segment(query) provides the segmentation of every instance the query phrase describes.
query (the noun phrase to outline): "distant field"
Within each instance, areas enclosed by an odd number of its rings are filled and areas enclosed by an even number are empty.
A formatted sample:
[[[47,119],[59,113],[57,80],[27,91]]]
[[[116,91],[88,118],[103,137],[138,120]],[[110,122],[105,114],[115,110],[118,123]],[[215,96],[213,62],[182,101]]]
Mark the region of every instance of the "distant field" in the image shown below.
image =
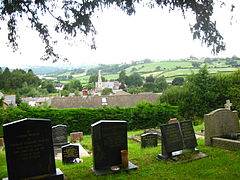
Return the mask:
[[[199,68],[193,67],[192,63],[197,62],[202,63],[200,67],[204,67],[204,59],[190,59],[186,60],[180,59],[176,59],[178,60],[171,60],[158,62],[144,63],[133,65],[125,69],[127,76],[128,76],[135,72],[139,73],[144,78],[151,75],[155,77],[162,76],[164,76],[169,80],[179,76],[183,76],[182,77],[191,75],[193,73],[197,73],[199,70]],[[238,68],[233,68],[229,65],[226,65],[226,60],[222,59],[216,61],[214,61],[214,64],[207,65],[209,73],[213,74],[220,73],[225,73],[232,72],[238,70]],[[74,74],[73,77],[80,80],[84,85],[88,82],[90,75],[86,76],[86,72],[84,73],[78,74]],[[118,79],[119,75],[120,72],[113,74],[104,74],[107,72],[102,72],[104,77],[108,80],[114,80]],[[66,75],[70,75],[71,72],[67,72],[63,74],[58,74],[53,77],[46,76],[42,76],[39,78],[43,78],[51,80],[56,80],[57,77]],[[70,82],[68,81],[61,81],[64,83]]]
[[[176,68],[177,66],[180,67],[184,68],[188,68],[192,67],[192,63],[191,62],[173,61],[172,62],[168,61],[161,61],[163,62],[158,62],[142,64],[137,65],[133,66],[130,67],[126,69],[126,73],[129,74],[133,73],[132,70],[134,68],[138,69],[137,70],[133,72],[148,72],[155,71],[158,66],[159,66],[161,70],[170,70]]]

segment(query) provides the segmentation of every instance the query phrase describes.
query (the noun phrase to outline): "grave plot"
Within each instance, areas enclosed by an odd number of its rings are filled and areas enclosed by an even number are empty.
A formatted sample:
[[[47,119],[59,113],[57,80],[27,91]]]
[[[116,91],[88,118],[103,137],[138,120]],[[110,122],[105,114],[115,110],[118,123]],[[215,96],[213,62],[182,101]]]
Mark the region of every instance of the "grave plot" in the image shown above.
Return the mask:
[[[128,146],[127,141],[127,121],[105,120],[101,120],[91,125],[92,127],[92,139],[93,157],[93,161],[94,167],[93,165],[92,171],[97,175],[101,175],[106,174],[115,173],[128,170],[137,169],[138,167],[130,162],[127,155]]]
[[[239,126],[238,115],[237,111],[231,111],[228,105],[227,108],[222,108],[215,110],[208,114],[204,114],[205,128],[205,145],[218,147],[230,150],[240,150],[240,133]]]
[[[12,180],[25,179],[46,179],[63,180],[63,174],[60,169],[56,169],[55,163],[53,146],[52,135],[51,120],[27,119],[23,119],[17,121],[6,124],[3,125],[4,140],[5,146],[8,177],[3,180],[12,179]]]
[[[193,159],[197,159],[202,158],[207,156],[206,154],[199,152],[200,151],[195,148],[197,146],[197,142],[194,131],[192,126],[192,122],[190,121],[183,121],[179,122],[162,125],[160,127],[162,135],[162,153],[157,156],[157,159],[160,160],[169,159],[173,160],[177,160],[180,158],[174,158],[184,154],[186,152],[194,153],[197,155],[193,157]]]

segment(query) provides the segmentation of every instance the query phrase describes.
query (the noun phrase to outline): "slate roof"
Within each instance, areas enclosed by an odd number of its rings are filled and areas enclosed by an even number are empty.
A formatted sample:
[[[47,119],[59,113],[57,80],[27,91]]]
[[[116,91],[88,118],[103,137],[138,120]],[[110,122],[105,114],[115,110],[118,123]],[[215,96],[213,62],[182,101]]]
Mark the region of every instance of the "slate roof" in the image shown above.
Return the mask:
[[[17,107],[15,106],[17,106],[16,101],[16,95],[6,95],[5,94],[4,99],[3,101],[9,106]]]
[[[156,103],[160,94],[156,93],[146,93],[148,94],[120,95],[100,96],[89,96],[84,98],[84,97],[77,96],[71,97],[56,97],[52,98],[51,103],[52,108],[62,109],[69,108],[78,108],[82,107],[89,108],[98,108],[104,106],[101,104],[105,104],[105,100],[106,101],[108,106],[113,106],[117,105],[120,107],[127,107],[134,106],[140,102],[145,101]]]

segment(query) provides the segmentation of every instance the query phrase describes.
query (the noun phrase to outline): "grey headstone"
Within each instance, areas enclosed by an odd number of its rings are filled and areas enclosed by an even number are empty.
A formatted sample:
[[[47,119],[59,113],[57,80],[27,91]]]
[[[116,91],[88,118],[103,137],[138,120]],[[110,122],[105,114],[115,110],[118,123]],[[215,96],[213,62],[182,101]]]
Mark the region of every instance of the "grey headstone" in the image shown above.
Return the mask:
[[[42,176],[38,179],[56,179],[63,180],[63,175],[59,169],[56,169],[55,163],[53,146],[52,139],[52,131],[51,124],[50,120],[28,119],[24,119],[6,124],[3,125],[4,139],[6,153],[6,157],[8,173],[8,179],[32,179],[37,176]]]
[[[141,137],[141,146],[142,148],[151,147],[156,147],[158,142],[158,137],[157,133],[144,133],[146,134],[142,134]]]
[[[223,108],[212,111],[211,113],[207,114],[204,115],[205,127],[205,145],[211,145],[211,139],[214,137],[220,137],[239,132],[239,127],[238,116],[237,111],[232,111],[228,109]]]
[[[59,147],[70,143],[67,142],[67,126],[65,125],[55,125],[57,126],[53,126],[52,129],[52,133],[53,145],[55,146],[59,146]]]

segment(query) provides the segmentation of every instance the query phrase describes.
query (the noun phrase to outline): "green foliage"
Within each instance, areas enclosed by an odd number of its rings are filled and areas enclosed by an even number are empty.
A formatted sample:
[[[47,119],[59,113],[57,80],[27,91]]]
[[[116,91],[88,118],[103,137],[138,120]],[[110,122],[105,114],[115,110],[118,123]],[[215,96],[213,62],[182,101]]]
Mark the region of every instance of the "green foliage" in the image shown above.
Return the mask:
[[[48,92],[49,93],[53,93],[57,92],[57,91],[54,86],[54,82],[53,81],[49,81],[45,80],[46,81],[42,81],[41,86],[42,84],[42,89],[46,89]]]
[[[69,82],[69,88],[70,92],[72,89],[80,91],[83,89],[82,85],[80,81],[76,79],[72,80]]]
[[[143,92],[143,88],[141,87],[128,87],[130,88],[126,88],[123,90],[131,94],[137,94]]]
[[[96,74],[92,75],[91,75],[88,82],[90,84],[94,84],[94,86],[97,81],[98,83],[98,75]],[[105,82],[107,81],[105,77],[103,75],[102,77],[102,81]]]
[[[154,79],[153,75],[148,76],[146,78],[146,82],[154,82],[155,81],[155,77]]]
[[[161,92],[167,88],[168,86],[168,85],[164,76],[161,76],[155,79],[156,90],[157,89],[156,91],[158,92]]]
[[[153,128],[161,123],[166,123],[170,118],[175,117],[180,118],[177,107],[166,105],[168,104],[155,104],[147,102],[143,102],[135,107],[128,107],[124,108],[114,107],[106,107],[95,109],[88,108],[66,109],[54,109],[44,108],[30,107],[25,104],[21,104],[19,107],[15,108],[0,109],[0,123],[2,124],[21,119],[26,118],[51,119],[52,125],[63,124],[67,125],[68,132],[81,131],[85,133],[89,134],[91,130],[91,124],[92,124],[100,120],[124,120],[128,122],[128,128],[130,129]]]
[[[147,82],[143,84],[143,91],[146,92],[155,92],[156,88],[156,86],[154,82]]]
[[[126,84],[128,77],[126,74],[126,71],[124,70],[120,72],[119,75],[118,81],[123,84]]]
[[[143,85],[143,80],[141,76],[137,73],[135,73],[131,74],[127,79],[127,83],[126,81],[127,86],[130,86],[128,87],[132,86],[139,87]]]
[[[172,85],[179,86],[183,85],[184,81],[184,78],[182,77],[177,77],[173,79],[172,84]]]
[[[104,88],[101,94],[102,95],[109,95],[114,92],[112,90],[111,88]]]
[[[210,112],[215,109],[223,107],[227,99],[230,99],[233,103],[233,107],[238,110],[240,106],[239,99],[239,94],[240,90],[239,86],[240,82],[240,71],[237,71],[228,75],[213,75],[215,76],[209,74],[206,66],[201,68],[197,74],[193,74],[188,78],[188,82],[183,85],[183,87],[172,87],[164,91],[163,95],[159,98],[161,103],[165,102],[174,105],[179,106],[180,114],[186,118],[193,119],[197,117],[203,117],[203,115]]]
[[[43,89],[36,87],[32,85],[28,85],[25,81],[22,86],[22,88],[17,89],[17,91],[19,94],[19,95],[27,97],[33,97],[44,96],[48,95],[48,93],[47,89]]]
[[[11,73],[9,69],[10,68],[5,68],[3,72],[4,73],[0,73],[0,89],[6,92],[16,93],[19,91],[17,90],[27,86],[32,86],[30,87],[35,88],[39,86],[41,81],[30,69],[27,73],[24,70],[20,69],[14,69]],[[22,93],[18,93],[21,95],[22,95]]]

